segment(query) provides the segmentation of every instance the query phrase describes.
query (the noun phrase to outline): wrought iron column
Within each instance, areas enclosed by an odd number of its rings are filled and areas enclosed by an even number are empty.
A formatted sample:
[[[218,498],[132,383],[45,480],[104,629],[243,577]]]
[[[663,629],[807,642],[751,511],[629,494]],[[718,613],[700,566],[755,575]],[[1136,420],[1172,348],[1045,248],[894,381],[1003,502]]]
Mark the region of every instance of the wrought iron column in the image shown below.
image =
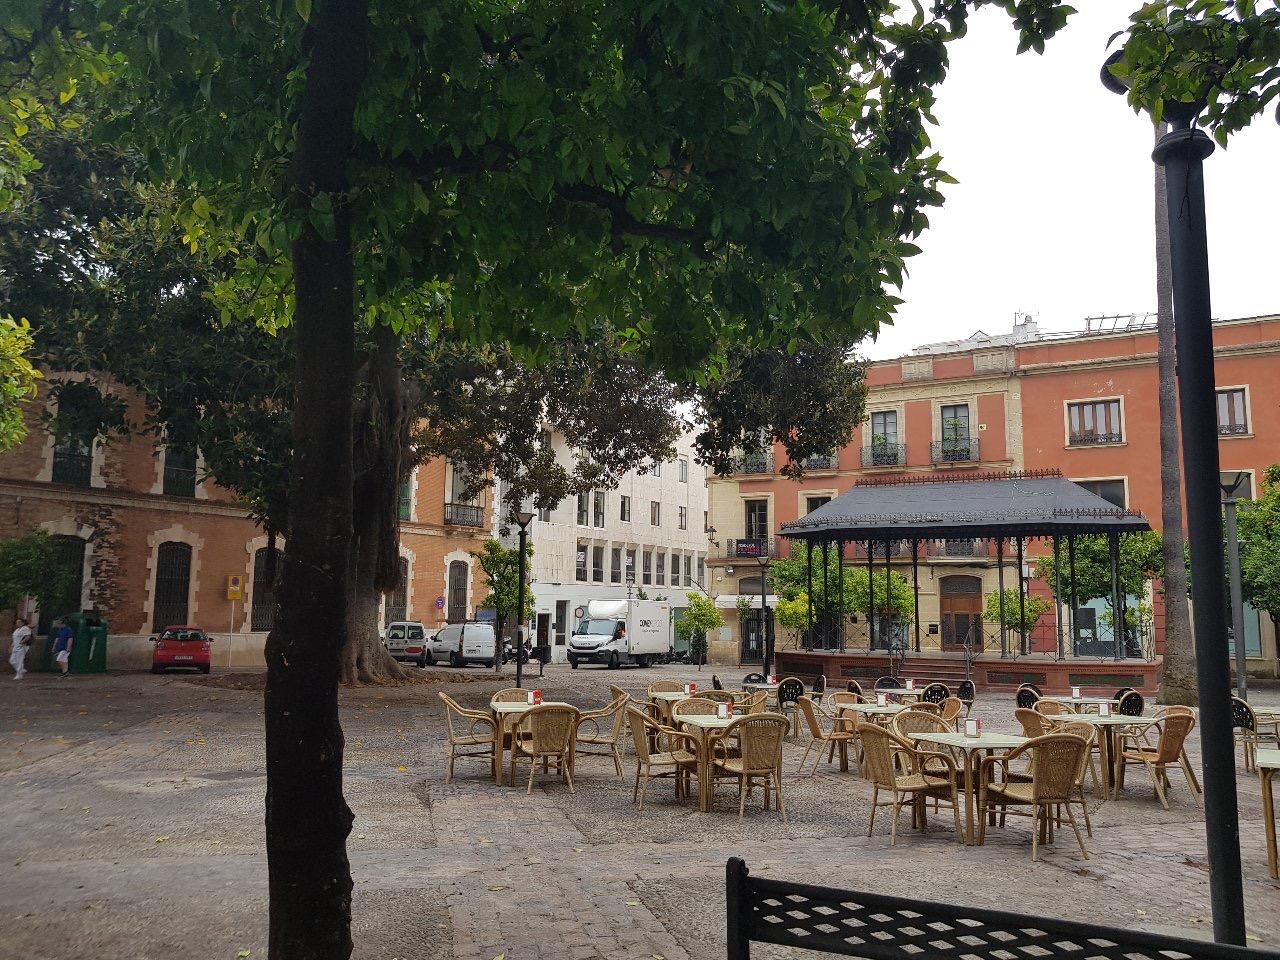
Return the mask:
[[[1111,605],[1113,636],[1113,659],[1118,660],[1122,659],[1122,642],[1124,633],[1123,614],[1120,599],[1121,584],[1120,575],[1119,541],[1118,533],[1113,531],[1108,533],[1108,544],[1111,584]]]
[[[768,628],[767,615],[767,577],[769,560],[768,555],[768,543],[766,539],[765,546],[765,554],[760,560],[761,582],[760,605],[760,618],[759,627],[762,644],[764,675],[768,678],[771,674],[773,655],[771,640],[771,633]]]
[[[915,649],[917,653],[921,652],[921,640],[919,606],[918,550],[919,538],[912,538],[912,566],[913,588],[914,619]]]
[[[1054,568],[1055,622],[1057,646],[1057,657],[1059,661],[1065,658],[1063,627],[1062,623],[1063,607],[1063,602],[1061,586],[1061,566],[1060,537],[1056,532],[1053,536]]]
[[[1205,132],[1190,127],[1197,106],[1172,111],[1170,103],[1165,110],[1174,127],[1157,144],[1152,159],[1165,168],[1173,282],[1179,400],[1188,538],[1190,548],[1193,627],[1196,648],[1210,891],[1216,941],[1246,945],[1233,733],[1230,703],[1230,672],[1226,636],[1221,504],[1213,343],[1202,161],[1215,149]]]
[[[1019,592],[1019,644],[1020,654],[1025,655],[1029,652],[1026,624],[1026,594],[1024,572],[1024,538],[1020,536],[1016,539],[1017,561],[1017,569]]]
[[[998,603],[1000,634],[1001,658],[1007,658],[1009,654],[1007,640],[1007,629],[1005,603],[1004,566],[1004,538],[1001,536],[996,539],[997,553],[998,595]]]
[[[827,649],[828,641],[827,635],[830,605],[829,564],[829,541],[824,539],[821,549],[823,598],[822,607],[823,612],[822,621],[822,638],[821,649]]]
[[[844,635],[845,619],[845,587],[843,574],[844,570],[843,563],[845,548],[845,541],[837,540],[838,560],[838,608],[839,612],[837,638],[839,651],[843,653],[845,641]]]
[[[869,651],[875,651],[874,587],[874,564],[873,560],[874,552],[874,541],[867,539],[867,563],[868,597],[867,619],[869,638]]]
[[[814,636],[813,607],[812,597],[813,591],[813,574],[812,565],[813,544],[812,540],[806,538],[807,580],[807,591],[806,595],[807,607],[807,639],[810,649],[812,649]]]
[[[1079,652],[1079,636],[1078,617],[1075,539],[1075,534],[1071,532],[1068,536],[1068,553],[1070,588],[1070,607],[1069,611],[1072,643],[1072,655],[1077,656]]]

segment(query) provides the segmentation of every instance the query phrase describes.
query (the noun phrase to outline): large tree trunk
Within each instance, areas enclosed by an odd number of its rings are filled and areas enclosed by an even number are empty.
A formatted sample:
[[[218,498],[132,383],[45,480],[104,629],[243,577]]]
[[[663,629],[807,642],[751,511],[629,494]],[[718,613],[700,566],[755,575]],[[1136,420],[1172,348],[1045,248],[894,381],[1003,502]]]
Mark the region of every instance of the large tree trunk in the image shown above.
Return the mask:
[[[354,424],[353,451],[354,464],[353,599],[348,611],[346,644],[343,651],[341,680],[343,684],[385,683],[410,680],[412,676],[383,648],[378,631],[379,599],[384,593],[399,587],[399,537],[398,488],[402,474],[401,455],[408,438],[408,422],[398,355],[399,339],[389,327],[380,327],[373,332],[374,343],[365,368],[367,375],[361,380]]]
[[[1164,577],[1165,633],[1162,698],[1164,703],[1194,705],[1198,702],[1195,651],[1190,621],[1186,569],[1176,374],[1176,353],[1168,211],[1164,167],[1154,163],[1158,360],[1162,542]],[[1167,129],[1167,124],[1156,124],[1155,134],[1157,142]]]
[[[355,285],[346,168],[351,153],[354,113],[367,62],[367,0],[322,0],[316,5],[307,37],[309,64],[299,112],[297,140],[289,176],[290,204],[302,215],[315,195],[328,195],[334,211],[333,239],[325,239],[307,220],[293,247],[297,365],[289,525],[279,615],[266,647],[267,675],[265,710],[267,783],[265,825],[269,873],[269,956],[274,960],[347,960],[353,947],[350,932],[352,882],[345,844],[353,819],[342,793],[344,739],[338,713],[338,682],[351,584],[349,571],[352,524],[352,425]]]

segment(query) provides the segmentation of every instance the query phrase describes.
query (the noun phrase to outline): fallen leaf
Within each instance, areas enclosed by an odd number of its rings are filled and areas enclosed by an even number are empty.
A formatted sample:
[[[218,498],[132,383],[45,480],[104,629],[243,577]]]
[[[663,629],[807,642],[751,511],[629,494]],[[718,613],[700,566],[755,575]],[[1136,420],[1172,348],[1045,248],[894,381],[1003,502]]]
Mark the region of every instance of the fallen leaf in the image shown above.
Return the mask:
[[[156,843],[162,843],[168,841],[171,837],[165,835],[154,838]]]
[[[407,770],[406,766],[402,765],[401,765],[397,767],[398,772],[406,772]]]
[[[251,950],[247,949],[238,950],[237,955],[238,960],[242,960],[251,956]]]

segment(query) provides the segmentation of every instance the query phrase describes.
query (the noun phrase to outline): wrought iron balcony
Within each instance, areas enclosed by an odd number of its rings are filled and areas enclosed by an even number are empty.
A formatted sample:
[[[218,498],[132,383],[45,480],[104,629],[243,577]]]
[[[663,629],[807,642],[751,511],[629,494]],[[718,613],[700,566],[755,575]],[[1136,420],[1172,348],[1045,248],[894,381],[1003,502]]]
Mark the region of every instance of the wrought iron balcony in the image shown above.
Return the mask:
[[[1073,433],[1069,435],[1068,446],[1090,446],[1114,444],[1119,444],[1123,442],[1123,435],[1119,433],[1108,433],[1088,432],[1086,433]]]
[[[484,527],[484,510],[482,506],[470,504],[446,502],[443,521],[449,525],[472,527]]]
[[[777,541],[773,538],[742,538],[725,540],[725,558],[752,559],[772,559],[777,557]]]
[[[1218,428],[1218,433],[1220,436],[1243,435],[1250,433],[1248,424],[1244,423],[1219,423]]]
[[[166,495],[184,497],[194,497],[197,483],[197,472],[195,468],[179,464],[173,464],[166,461],[164,469],[163,484],[163,491]]]
[[[803,466],[805,470],[813,471],[834,470],[838,468],[838,459],[836,454],[821,454],[810,456],[803,461]]]
[[[733,474],[772,474],[774,470],[774,460],[772,451],[762,451],[760,452],[740,455],[733,463],[732,470]]]
[[[861,467],[877,467],[900,466],[905,465],[906,455],[906,444],[894,443],[879,443],[869,446],[864,446],[861,450]]]
[[[74,444],[58,444],[54,446],[51,482],[89,488],[91,483],[92,465],[92,449]]]
[[[936,464],[943,463],[968,462],[974,462],[979,460],[979,440],[975,437],[950,437],[931,442],[931,461]]]
[[[988,555],[983,542],[972,539],[949,539],[938,541],[929,541],[927,547],[927,556],[935,558],[961,558],[984,557]]]

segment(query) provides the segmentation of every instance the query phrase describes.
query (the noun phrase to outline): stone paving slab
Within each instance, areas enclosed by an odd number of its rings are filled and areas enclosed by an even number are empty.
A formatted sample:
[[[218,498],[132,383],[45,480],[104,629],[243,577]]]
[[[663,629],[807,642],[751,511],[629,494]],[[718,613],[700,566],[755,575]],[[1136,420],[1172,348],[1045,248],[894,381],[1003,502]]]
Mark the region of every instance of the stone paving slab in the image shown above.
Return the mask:
[[[982,849],[956,844],[947,812],[932,815],[924,836],[903,826],[897,847],[889,846],[887,822],[865,836],[871,789],[855,775],[824,767],[814,778],[787,778],[788,821],[761,810],[758,796],[739,823],[735,797],[723,786],[712,815],[675,801],[669,782],[655,785],[642,813],[631,804],[632,760],[620,780],[607,760],[581,760],[576,795],[548,776],[532,792],[494,786],[481,763],[460,764],[455,782],[445,785],[442,715],[432,686],[344,691],[342,713],[348,741],[346,789],[357,819],[349,845],[355,882],[355,956],[363,958],[626,958],[680,960],[724,956],[723,869],[728,856],[743,855],[754,871],[778,877],[1208,937],[1208,879],[1201,814],[1176,780],[1169,812],[1161,810],[1140,776],[1132,776],[1124,800],[1092,806],[1095,830],[1088,862],[1063,841],[1032,865],[1026,824],[993,831]],[[0,687],[0,854],[7,882],[0,910],[0,958],[144,958],[264,956],[266,867],[262,847],[263,768],[259,695],[146,675],[112,675],[60,681],[39,677]],[[1266,877],[1257,782],[1239,772],[1248,927],[1258,943],[1280,943],[1280,886]],[[540,684],[550,695],[589,707],[605,703],[611,681],[638,693],[656,677],[710,679],[686,669],[616,671],[550,669]],[[991,729],[1013,729],[1011,699],[980,701],[980,712]],[[464,703],[482,705],[503,680],[445,686]],[[798,763],[804,740],[786,745],[788,771]],[[1253,696],[1263,706],[1280,704],[1274,692]],[[764,958],[800,955],[761,948]]]

